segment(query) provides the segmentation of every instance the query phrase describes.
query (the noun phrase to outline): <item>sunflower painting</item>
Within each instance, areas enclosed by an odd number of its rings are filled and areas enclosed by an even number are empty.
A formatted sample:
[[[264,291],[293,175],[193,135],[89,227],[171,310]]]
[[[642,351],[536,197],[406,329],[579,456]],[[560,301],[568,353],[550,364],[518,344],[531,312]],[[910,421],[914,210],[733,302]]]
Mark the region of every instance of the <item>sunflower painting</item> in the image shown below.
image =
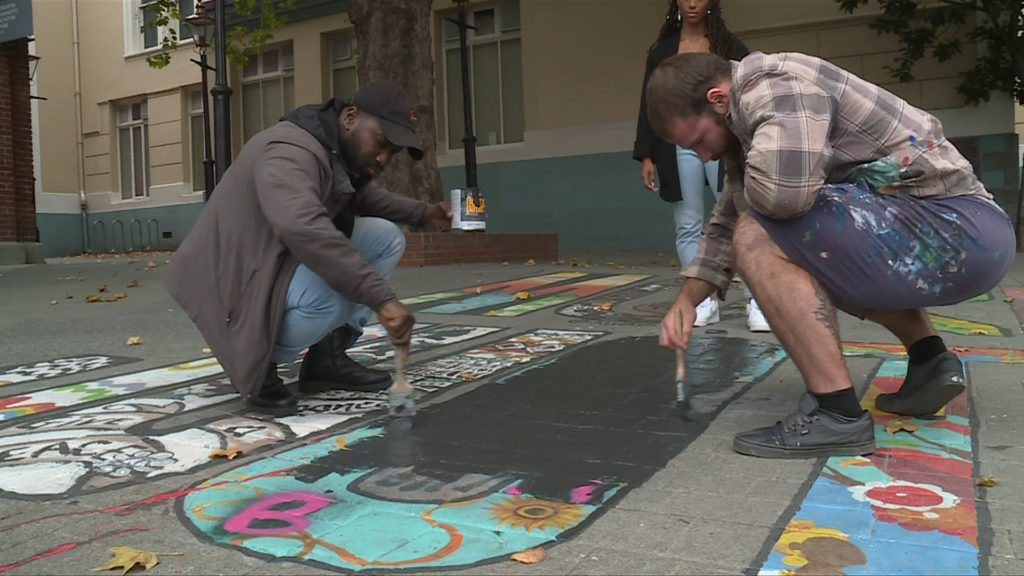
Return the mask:
[[[523,527],[528,533],[534,529],[543,530],[550,526],[562,530],[575,525],[583,518],[584,512],[579,505],[515,495],[506,498],[490,507],[489,512],[493,518],[498,519],[498,526]]]

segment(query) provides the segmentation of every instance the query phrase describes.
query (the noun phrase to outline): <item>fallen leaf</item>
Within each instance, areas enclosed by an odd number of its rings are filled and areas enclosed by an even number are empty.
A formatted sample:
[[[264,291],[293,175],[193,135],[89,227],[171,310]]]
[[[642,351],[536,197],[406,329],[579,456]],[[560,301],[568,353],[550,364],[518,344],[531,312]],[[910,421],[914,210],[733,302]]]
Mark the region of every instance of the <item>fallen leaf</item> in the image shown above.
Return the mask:
[[[154,268],[158,266],[155,262],[151,261],[148,261],[146,265],[147,268]]]
[[[527,300],[531,297],[531,293],[525,290],[523,291],[518,291],[513,294],[513,300]]]
[[[117,300],[126,298],[127,296],[126,292],[119,292],[114,295],[114,299]]]
[[[57,305],[58,303],[58,301],[56,300],[51,300],[50,303],[50,305]]]
[[[477,287],[475,290],[476,295],[477,294],[481,294],[482,292],[482,291],[481,287]]]
[[[680,266],[679,262],[675,259],[671,259],[668,263],[668,266],[672,268],[679,268]]]
[[[205,346],[202,350],[202,352],[208,354],[212,352],[210,348],[206,347]]]
[[[1008,298],[1004,298],[1004,302],[1009,303],[1011,303],[1015,301],[1015,298],[1013,297],[1006,297]]]
[[[509,262],[508,261],[504,261],[500,264],[503,266],[508,266],[509,264]]]
[[[530,266],[536,265],[535,264],[535,260],[531,258],[525,262],[525,265]]]
[[[913,423],[905,422],[898,418],[894,418],[885,424],[885,428],[888,434],[892,435],[899,431],[915,432],[917,430],[917,426]]]
[[[138,549],[126,546],[119,546],[109,548],[110,553],[115,557],[105,566],[93,568],[92,571],[101,571],[112,570],[123,567],[122,576],[128,573],[134,566],[139,565],[145,570],[152,568],[159,563],[158,555],[182,555],[182,553],[162,553],[158,554],[147,550]]]
[[[126,345],[130,346],[139,345],[143,343],[141,337],[137,336],[132,336],[127,339],[126,344]]]
[[[133,280],[126,284],[126,288],[138,287],[142,285],[136,280]]]
[[[105,284],[100,286],[99,285],[98,292],[103,293],[107,291],[107,287]]]
[[[510,558],[511,560],[526,564],[532,564],[542,562],[546,557],[546,552],[544,548],[540,547],[536,547],[513,554]]]
[[[98,295],[92,294],[86,295],[85,302],[88,303],[98,302],[102,300],[101,299]]]
[[[972,335],[987,335],[988,333],[987,331],[980,329],[973,329],[975,330],[971,330],[969,334]]]
[[[570,265],[571,268],[575,268],[579,267],[579,264],[575,262],[572,262]]]
[[[211,458],[223,457],[229,459],[227,460],[232,460],[239,455],[242,454],[242,450],[236,447],[225,449],[216,449],[211,452],[209,456]]]
[[[965,353],[970,351],[970,347],[962,347],[954,346],[949,348],[951,350],[958,353]]]
[[[597,304],[597,306],[600,310],[604,311],[608,311],[612,309],[613,307],[613,303],[611,302],[604,302]]]
[[[976,485],[986,487],[991,487],[995,486],[998,482],[998,478],[993,476],[982,475],[976,480]]]

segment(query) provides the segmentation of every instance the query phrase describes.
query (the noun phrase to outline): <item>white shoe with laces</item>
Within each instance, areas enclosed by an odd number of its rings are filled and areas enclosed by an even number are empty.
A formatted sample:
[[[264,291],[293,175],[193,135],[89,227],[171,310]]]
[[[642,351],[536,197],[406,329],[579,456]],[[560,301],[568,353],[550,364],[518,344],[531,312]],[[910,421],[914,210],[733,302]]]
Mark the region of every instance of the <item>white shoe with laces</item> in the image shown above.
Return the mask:
[[[747,324],[750,331],[755,332],[771,332],[771,328],[759,307],[755,299],[751,298],[746,306],[747,318]]]
[[[718,300],[713,296],[707,298],[697,305],[696,310],[696,319],[694,323],[694,327],[702,327],[712,323],[716,323],[720,320]]]

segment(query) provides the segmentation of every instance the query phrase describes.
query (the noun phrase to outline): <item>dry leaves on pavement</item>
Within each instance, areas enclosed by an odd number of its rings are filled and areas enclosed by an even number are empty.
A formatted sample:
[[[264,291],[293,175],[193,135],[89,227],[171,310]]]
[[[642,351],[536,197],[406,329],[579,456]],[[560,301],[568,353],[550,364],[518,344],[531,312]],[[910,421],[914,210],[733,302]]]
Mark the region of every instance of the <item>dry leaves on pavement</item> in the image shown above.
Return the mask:
[[[526,564],[532,564],[542,562],[546,557],[546,553],[545,549],[541,547],[537,547],[519,552],[511,555],[511,560]]]
[[[915,432],[918,426],[910,422],[906,422],[896,417],[885,424],[885,429],[888,434],[892,435],[899,431]]]
[[[123,567],[122,576],[126,574],[136,565],[142,566],[145,571],[159,564],[159,555],[182,555],[182,553],[156,553],[149,551],[126,546],[109,547],[109,552],[115,556],[107,565],[99,567],[93,568],[92,571],[99,571],[114,570]]]
[[[531,266],[535,265],[535,260],[531,258],[532,259],[527,260],[525,263],[526,266]]]
[[[98,286],[98,292],[103,293],[107,291],[107,285],[105,284]]]
[[[981,475],[976,482],[976,485],[986,487],[991,487],[995,486],[998,482],[998,478],[993,476]]]
[[[518,291],[513,294],[513,300],[526,300],[530,299],[532,295],[529,291],[524,290],[522,291]]]
[[[216,449],[212,451],[209,456],[211,458],[215,458],[222,457],[231,460],[242,454],[242,450],[236,447],[225,449]]]
[[[143,342],[140,336],[132,336],[127,339],[126,344],[127,346],[141,345]]]
[[[136,280],[131,280],[126,286],[127,288],[138,287],[142,285]]]

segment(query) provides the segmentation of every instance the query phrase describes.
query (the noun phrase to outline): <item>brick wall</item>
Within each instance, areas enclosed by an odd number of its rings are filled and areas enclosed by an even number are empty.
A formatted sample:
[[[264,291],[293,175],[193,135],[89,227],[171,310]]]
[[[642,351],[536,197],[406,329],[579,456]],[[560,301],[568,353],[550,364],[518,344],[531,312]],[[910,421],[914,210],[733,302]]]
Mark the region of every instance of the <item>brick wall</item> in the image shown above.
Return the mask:
[[[532,259],[539,261],[558,259],[558,235],[554,233],[512,233],[466,232],[453,231],[449,232],[417,233],[406,232],[406,251],[399,265],[406,266],[426,266],[447,264],[515,261],[522,262]]]
[[[28,40],[22,39],[0,44],[0,242],[38,242],[35,210],[30,89],[28,50]]]

